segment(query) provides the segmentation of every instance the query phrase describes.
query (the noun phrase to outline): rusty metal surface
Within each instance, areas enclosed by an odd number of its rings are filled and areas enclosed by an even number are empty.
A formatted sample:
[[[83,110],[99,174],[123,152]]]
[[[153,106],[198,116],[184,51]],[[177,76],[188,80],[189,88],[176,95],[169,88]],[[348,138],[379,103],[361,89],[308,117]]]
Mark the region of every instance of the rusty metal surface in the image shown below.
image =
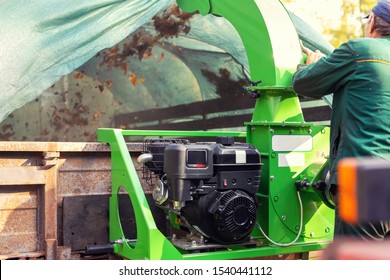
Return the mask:
[[[64,198],[62,211],[63,215],[63,245],[70,248],[74,251],[83,250],[87,245],[108,244],[109,242],[108,214],[109,210],[109,195],[85,195],[83,196],[69,196]]]
[[[72,259],[72,249],[70,247],[60,246],[57,249],[57,259],[62,260],[68,260]]]
[[[39,203],[38,186],[0,186],[0,255],[35,252],[39,250],[39,243],[40,228],[38,220],[39,220]]]
[[[110,150],[109,145],[104,143],[86,142],[35,142],[13,141],[12,142],[6,141],[0,141],[0,151],[8,152],[12,151],[13,152],[109,152]],[[129,151],[142,151],[142,143],[129,143],[127,144]]]
[[[45,255],[45,254],[42,250],[41,252],[25,253],[17,253],[4,255],[0,255],[0,260],[15,259],[22,259],[20,260],[27,259],[42,259]]]
[[[45,172],[42,172],[40,168],[34,167],[2,167],[0,170],[0,186],[3,185],[34,185],[45,184],[46,180]]]
[[[69,155],[65,160],[61,159],[60,167],[58,173],[58,184],[61,186],[58,191],[58,195],[62,197],[80,195],[103,194],[109,194],[111,191],[111,163],[110,158],[106,155],[93,156],[89,154],[87,156],[83,154],[76,155]]]
[[[108,145],[100,143],[39,142],[0,142],[0,258],[36,258],[43,257],[47,259],[69,259],[69,250],[74,251],[70,246],[64,246],[64,228],[63,203],[64,199],[79,198],[83,196],[108,196],[111,192],[111,173],[110,150]],[[141,143],[131,143],[127,146],[134,156],[133,162],[143,148]],[[80,248],[82,241],[71,241]],[[84,221],[75,221],[75,227]],[[86,236],[94,233],[85,231]],[[99,202],[93,206],[99,208]],[[107,215],[103,219],[108,223]],[[83,203],[78,205],[82,210]],[[150,187],[145,187],[150,193]],[[88,222],[93,225],[93,220]]]

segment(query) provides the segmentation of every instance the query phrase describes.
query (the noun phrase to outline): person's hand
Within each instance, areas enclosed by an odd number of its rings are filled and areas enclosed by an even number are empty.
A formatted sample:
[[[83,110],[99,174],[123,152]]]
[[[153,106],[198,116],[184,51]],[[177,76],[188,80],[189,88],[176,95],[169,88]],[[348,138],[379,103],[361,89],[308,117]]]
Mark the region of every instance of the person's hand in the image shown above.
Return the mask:
[[[305,63],[308,65],[316,62],[322,58],[326,56],[318,50],[317,50],[314,52],[307,48],[302,45],[304,44],[301,44],[302,51],[307,55],[307,58]]]

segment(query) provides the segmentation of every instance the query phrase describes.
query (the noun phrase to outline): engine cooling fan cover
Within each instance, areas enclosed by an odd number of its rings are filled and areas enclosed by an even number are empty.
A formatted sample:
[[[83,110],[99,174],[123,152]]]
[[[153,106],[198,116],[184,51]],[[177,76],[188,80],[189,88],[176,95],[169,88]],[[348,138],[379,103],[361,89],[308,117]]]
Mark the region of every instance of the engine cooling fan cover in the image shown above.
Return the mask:
[[[213,213],[214,222],[221,237],[227,240],[234,241],[239,241],[247,237],[251,231],[252,231],[256,221],[256,216],[257,208],[253,198],[244,192],[238,190],[234,191],[223,192],[211,208],[211,213]]]
[[[237,190],[229,190],[227,191],[215,191],[209,194],[191,202],[183,209],[182,213],[193,228],[194,228],[203,235],[208,238],[218,242],[228,244],[235,243],[239,243],[245,240],[254,228],[256,221],[257,203],[253,197],[243,191]]]

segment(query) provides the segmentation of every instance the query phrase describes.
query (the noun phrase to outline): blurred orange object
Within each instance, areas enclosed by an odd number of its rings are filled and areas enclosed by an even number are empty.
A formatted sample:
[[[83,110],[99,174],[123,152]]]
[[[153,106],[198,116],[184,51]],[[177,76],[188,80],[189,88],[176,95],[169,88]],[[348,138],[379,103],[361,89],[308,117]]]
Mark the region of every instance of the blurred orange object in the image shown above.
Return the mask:
[[[321,258],[323,260],[390,260],[390,240],[380,241],[365,241],[353,239],[344,238],[340,238],[335,241],[328,246],[322,253]]]

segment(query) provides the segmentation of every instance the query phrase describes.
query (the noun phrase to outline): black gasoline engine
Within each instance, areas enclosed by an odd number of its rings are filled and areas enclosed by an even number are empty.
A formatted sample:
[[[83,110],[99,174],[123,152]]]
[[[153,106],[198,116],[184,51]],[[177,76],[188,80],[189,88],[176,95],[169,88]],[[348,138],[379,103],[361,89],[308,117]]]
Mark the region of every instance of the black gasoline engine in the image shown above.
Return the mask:
[[[260,156],[257,150],[250,144],[235,143],[233,137],[218,137],[216,143],[202,142],[192,144],[189,140],[178,139],[170,140],[149,140],[145,142],[145,153],[140,156],[139,162],[144,163],[146,168],[158,177],[153,192],[154,201],[167,212],[176,214],[180,221],[180,228],[184,228],[193,233],[200,234],[206,240],[227,244],[232,243],[237,243],[245,241],[256,224],[256,219],[258,203],[256,197],[260,181],[261,170]]]

